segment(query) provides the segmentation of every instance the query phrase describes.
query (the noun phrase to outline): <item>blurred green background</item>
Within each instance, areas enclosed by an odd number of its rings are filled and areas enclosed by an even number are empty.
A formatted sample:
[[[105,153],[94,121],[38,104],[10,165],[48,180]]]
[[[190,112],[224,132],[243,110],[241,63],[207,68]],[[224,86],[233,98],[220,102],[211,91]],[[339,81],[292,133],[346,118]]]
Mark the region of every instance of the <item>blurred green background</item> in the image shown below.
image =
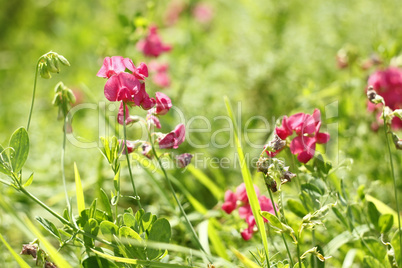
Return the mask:
[[[367,76],[376,69],[362,70],[361,64],[372,55],[378,55],[386,66],[392,58],[401,54],[402,29],[400,25],[400,0],[373,1],[304,1],[228,0],[204,1],[213,11],[212,21],[203,24],[197,21],[191,13],[198,1],[175,1],[183,4],[183,10],[175,24],[166,25],[166,13],[172,5],[170,1],[77,1],[27,0],[9,1],[1,0],[0,20],[0,143],[5,145],[15,128],[26,125],[32,92],[36,60],[51,49],[69,59],[71,67],[62,66],[61,74],[56,74],[49,80],[39,78],[30,135],[30,155],[24,173],[36,172],[31,190],[43,200],[62,211],[64,200],[60,169],[60,159],[62,140],[62,122],[56,120],[58,109],[52,106],[53,88],[59,81],[82,94],[82,103],[106,103],[107,116],[115,116],[117,109],[111,112],[103,94],[104,80],[95,76],[105,56],[119,55],[133,59],[133,63],[150,62],[135,47],[137,41],[146,34],[146,25],[153,23],[159,26],[159,32],[164,42],[172,45],[174,49],[157,60],[169,63],[172,83],[169,89],[159,89],[150,83],[146,89],[152,96],[155,91],[161,91],[171,97],[173,104],[183,113],[186,123],[192,122],[190,128],[205,130],[210,122],[210,131],[188,133],[187,140],[206,148],[195,148],[188,141],[177,151],[197,154],[201,157],[228,157],[233,160],[235,150],[233,146],[214,146],[213,139],[222,145],[230,141],[230,132],[221,130],[229,127],[228,121],[218,116],[227,116],[222,96],[228,95],[236,110],[240,102],[241,126],[263,131],[250,134],[251,143],[261,145],[255,149],[244,140],[245,150],[251,157],[258,157],[278,118],[298,112],[312,113],[315,107],[321,109],[323,121],[331,131],[332,139],[327,148],[334,167],[344,159],[351,159],[349,169],[339,174],[353,190],[364,183],[374,196],[394,208],[390,176],[383,133],[371,131],[370,126],[376,116],[367,113],[365,91]],[[97,148],[87,149],[79,148],[67,143],[66,168],[69,186],[73,192],[73,161],[77,162],[86,188],[87,201],[99,194],[93,186],[111,187],[111,173]],[[99,110],[87,109],[76,113],[73,123],[74,136],[85,142],[96,141],[102,133]],[[217,169],[207,166],[203,171],[223,189],[233,188],[242,181],[238,167]],[[172,170],[193,195],[210,209],[219,202],[190,174]],[[0,231],[16,250],[31,239],[19,232],[13,232],[19,228],[6,213],[0,213]],[[1,184],[0,195],[17,210],[32,216],[41,215],[43,211]],[[145,174],[139,168],[136,173],[140,194],[151,210],[157,211],[161,205]],[[354,59],[346,69],[337,68],[336,55],[341,48],[347,49]],[[162,132],[170,132],[180,120],[178,113],[171,113],[161,118]],[[136,127],[132,127],[128,137],[135,139],[139,132]],[[12,257],[3,249],[0,254],[6,262]],[[146,115],[137,109],[132,109],[131,114]],[[401,162],[401,157],[395,153],[397,167]],[[266,117],[269,127],[265,124],[261,117]]]

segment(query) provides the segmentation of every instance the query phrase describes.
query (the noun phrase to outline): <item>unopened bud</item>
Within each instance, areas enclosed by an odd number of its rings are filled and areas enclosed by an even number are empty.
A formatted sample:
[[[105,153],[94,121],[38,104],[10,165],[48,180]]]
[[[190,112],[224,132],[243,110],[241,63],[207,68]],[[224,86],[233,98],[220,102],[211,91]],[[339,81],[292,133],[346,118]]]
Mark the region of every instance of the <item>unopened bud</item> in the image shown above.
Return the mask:
[[[40,61],[38,69],[39,67],[39,70],[40,76],[45,79],[50,79],[51,77],[51,76],[48,69],[47,64],[45,62],[41,62]]]
[[[190,164],[193,157],[193,155],[188,153],[183,153],[185,154],[178,155],[175,157],[177,161],[177,165],[181,168],[183,168]]]
[[[67,59],[63,56],[61,55],[59,55],[57,56],[61,63],[67,66],[70,66],[70,64]]]
[[[283,174],[283,176],[279,179],[281,180],[281,184],[284,184],[291,181],[292,178],[296,177],[296,174],[293,173],[289,171],[285,171]]]
[[[392,133],[393,141],[396,148],[396,149],[401,150],[402,150],[402,140],[400,140],[398,136],[394,133]]]
[[[382,97],[376,93],[373,87],[374,86],[369,86],[367,90],[367,96],[370,102],[371,102],[375,104],[384,103],[384,101],[383,97]]]
[[[55,73],[59,73],[60,69],[56,66],[55,62],[59,61],[52,55],[50,55],[46,57],[46,63],[48,67],[48,70],[51,72]]]
[[[37,256],[38,246],[35,244],[31,244],[32,243],[28,244],[24,244],[21,252],[19,253],[22,255],[31,255],[35,260]]]
[[[259,159],[256,164],[257,166],[257,171],[260,172],[264,173],[265,175],[268,171],[268,170],[270,163],[269,159],[264,157],[263,157],[259,158]]]

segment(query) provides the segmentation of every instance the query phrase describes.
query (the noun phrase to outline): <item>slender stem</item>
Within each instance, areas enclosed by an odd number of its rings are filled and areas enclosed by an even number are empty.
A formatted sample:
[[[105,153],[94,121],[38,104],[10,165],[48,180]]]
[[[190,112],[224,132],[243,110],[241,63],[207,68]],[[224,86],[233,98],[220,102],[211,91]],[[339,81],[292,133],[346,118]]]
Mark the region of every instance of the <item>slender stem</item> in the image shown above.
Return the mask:
[[[394,193],[395,199],[397,212],[398,216],[398,228],[400,243],[400,253],[402,257],[402,238],[401,225],[400,212],[399,208],[398,195],[396,179],[394,171],[394,168],[392,154],[390,146],[390,144],[387,131],[387,125],[385,122],[385,118],[384,121],[384,131],[386,139],[388,150],[390,160],[392,179],[393,177]]]
[[[302,265],[300,255],[301,257],[300,252],[300,244],[299,246],[300,242],[300,237],[301,236],[297,235],[297,250],[298,264],[298,268],[299,268],[303,267],[300,265]]]
[[[313,228],[312,233],[312,243],[313,245],[311,246],[315,247],[316,246],[315,243],[316,245],[315,236],[315,231]],[[316,268],[317,266],[317,258],[313,258],[313,265],[312,263],[313,268]]]
[[[123,116],[124,123],[123,121],[124,139],[124,143],[125,153],[127,161],[130,178],[134,193],[135,196],[135,200],[137,200],[138,205],[141,210],[142,208],[140,201],[140,198],[137,193],[133,177],[131,169],[130,159],[129,158],[127,142],[126,127],[126,109],[127,107],[125,102],[123,102],[123,106],[124,112],[123,111],[124,118]]]
[[[285,237],[283,233],[281,233],[282,238],[287,251],[287,252],[291,266],[292,267],[294,266],[292,257],[287,243]],[[270,188],[266,183],[266,186],[268,190],[269,194],[276,217],[279,219],[279,215],[276,208],[273,197],[272,192]]]
[[[201,244],[197,235],[181,204],[177,196],[170,180],[165,169],[164,168],[161,161],[156,152],[154,144],[152,141],[152,138],[149,131],[148,130],[148,135],[152,149],[152,151],[154,155],[157,160],[160,167],[163,173],[169,188],[170,189],[175,200],[185,220],[186,224],[187,227],[192,234],[194,240],[197,245],[198,248],[203,252],[210,263],[212,263],[212,259],[210,258]]]
[[[36,90],[37,80],[39,66],[40,60],[41,60],[43,56],[41,56],[38,60],[36,65],[36,69],[35,74],[34,83],[32,97],[30,110],[27,125],[27,131],[29,130],[31,118],[32,116],[34,104]]]
[[[64,168],[65,162],[65,156],[66,138],[66,131],[67,117],[64,118],[63,135],[63,140],[61,156],[61,165],[62,177],[64,188],[65,195],[68,212],[69,212],[71,218],[71,206],[68,195],[66,180],[65,173],[65,166]]]
[[[25,194],[26,195],[42,207],[59,220],[64,224],[71,226],[70,222],[54,211],[40,200],[25,189],[24,187],[20,186],[18,190]]]

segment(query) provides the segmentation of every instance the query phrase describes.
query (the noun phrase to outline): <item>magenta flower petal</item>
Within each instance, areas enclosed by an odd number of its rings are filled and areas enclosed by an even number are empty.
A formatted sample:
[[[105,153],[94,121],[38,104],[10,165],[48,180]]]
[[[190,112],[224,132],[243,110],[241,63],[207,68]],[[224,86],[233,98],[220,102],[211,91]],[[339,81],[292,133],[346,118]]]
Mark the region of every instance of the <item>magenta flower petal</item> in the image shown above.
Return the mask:
[[[228,214],[229,214],[234,210],[235,210],[237,206],[236,202],[236,198],[234,193],[232,191],[228,190],[225,194],[225,201],[223,205],[222,204],[222,209]]]
[[[245,183],[241,183],[236,189],[236,194],[237,200],[238,200],[244,203],[244,204],[248,204],[249,202],[247,194],[246,189]],[[261,195],[260,194],[258,187],[255,185],[253,185],[257,196]]]
[[[111,76],[105,85],[104,90],[105,97],[110,101],[119,101],[132,102],[132,95],[135,94],[135,88],[141,88],[141,83],[134,76],[127,73],[119,73],[119,74]]]
[[[292,154],[296,155],[304,151],[305,147],[304,140],[302,140],[306,137],[297,136],[291,141],[290,146],[290,150]]]
[[[157,28],[156,26],[152,26],[149,28],[149,32],[145,39],[141,40],[137,43],[137,49],[141,51],[147,56],[158,57],[161,53],[170,51],[171,50],[171,46],[162,43],[162,42],[157,32]]]
[[[180,124],[175,128],[174,132],[175,136],[175,143],[173,148],[176,149],[177,149],[180,144],[184,142],[185,138],[185,128],[184,124]]]
[[[251,239],[253,235],[253,227],[250,227],[246,229],[241,232],[241,235],[244,240],[246,240],[246,241]]]
[[[128,58],[124,58],[120,56],[115,56],[111,57],[106,57],[100,70],[98,71],[97,76],[100,77],[109,78],[119,73],[124,72],[126,68],[131,70],[133,65],[132,61]]]
[[[172,132],[170,132],[163,138],[159,141],[159,148],[162,149],[172,149],[174,147],[175,141],[175,134]]]
[[[300,153],[297,157],[298,161],[305,164],[310,160],[312,159],[314,155],[309,154],[307,151],[304,151]]]
[[[164,115],[169,111],[172,106],[172,103],[169,97],[166,95],[160,92],[156,92],[156,114],[159,115]]]
[[[316,140],[318,144],[324,144],[328,142],[330,138],[330,135],[327,133],[317,133],[316,136]]]
[[[247,205],[244,205],[240,207],[239,208],[239,214],[240,218],[245,219],[249,216],[252,215],[253,215],[252,212],[251,208],[249,204],[245,204]]]
[[[282,120],[282,125],[280,127],[276,127],[276,129],[275,130],[277,135],[283,140],[285,140],[288,136],[292,135],[292,130],[289,126],[288,124],[288,120],[287,116],[284,116]]]

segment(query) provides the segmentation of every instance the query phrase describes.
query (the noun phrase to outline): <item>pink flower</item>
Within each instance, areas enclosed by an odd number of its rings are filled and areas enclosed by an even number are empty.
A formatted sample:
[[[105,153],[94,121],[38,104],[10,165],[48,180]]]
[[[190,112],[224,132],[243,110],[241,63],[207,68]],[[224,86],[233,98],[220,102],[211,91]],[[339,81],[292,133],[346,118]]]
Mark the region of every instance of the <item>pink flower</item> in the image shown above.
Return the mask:
[[[138,144],[136,142],[127,140],[127,150],[128,154],[132,153],[137,147]],[[119,142],[122,148],[122,154],[126,154],[125,145],[124,140],[119,140]]]
[[[377,93],[383,97],[386,105],[393,110],[402,108],[402,70],[394,67],[389,68],[384,70],[379,70],[374,73],[369,77],[368,81],[368,85],[371,85]],[[368,110],[371,112],[376,112],[381,115],[381,104],[376,105],[368,101]],[[396,117],[392,121],[392,129],[402,129],[402,120]],[[383,122],[378,115],[379,120],[377,121]]]
[[[260,196],[259,198],[259,202],[261,209],[261,211],[266,211],[273,215],[275,215],[275,212],[273,207],[272,200],[268,198],[265,196]],[[268,220],[264,218],[264,221],[267,222],[268,222]]]
[[[193,12],[192,12],[194,17],[198,22],[202,24],[206,24],[210,22],[212,19],[214,14],[212,7],[205,3],[198,3],[193,10]]]
[[[152,61],[150,64],[150,71],[154,73],[152,77],[152,79],[153,83],[162,88],[164,88],[169,87],[171,82],[168,73],[168,68],[169,68],[168,64],[161,64],[155,61]]]
[[[152,113],[148,113],[147,117],[146,118],[146,119],[149,123],[153,125],[157,128],[160,129],[161,127],[160,121],[159,121],[158,117],[154,116]],[[154,109],[150,110],[151,111]]]
[[[179,124],[174,130],[163,137],[159,142],[159,148],[162,149],[177,149],[180,144],[185,141],[185,127],[183,124]]]
[[[103,64],[100,70],[98,71],[97,76],[100,77],[109,78],[116,74],[121,73],[128,69],[132,71],[132,66],[134,66],[132,62],[129,58],[124,58],[120,56],[114,56],[110,57],[105,57]]]
[[[248,204],[249,200],[247,195],[245,183],[241,183],[236,189],[236,194],[237,200],[238,200],[244,203],[244,204]],[[254,186],[255,191],[257,195],[258,197],[260,194],[258,187],[255,184]]]
[[[106,98],[110,101],[123,101],[129,103],[132,105],[140,106],[144,109],[147,110],[153,107],[156,103],[155,99],[149,97],[145,90],[145,84],[141,82],[132,75],[127,73],[119,73],[109,78],[105,85],[104,92]]]
[[[243,230],[241,233],[242,238],[247,241],[251,239],[254,233],[254,226],[250,226],[249,224],[249,227]]]
[[[156,26],[151,26],[149,29],[149,33],[145,39],[141,40],[137,43],[137,49],[143,52],[145,56],[149,56],[158,57],[161,53],[170,51],[171,50],[171,46],[162,43],[157,31],[158,30]]]
[[[222,204],[222,209],[228,214],[229,214],[236,209],[237,205],[237,201],[235,193],[229,190],[227,192],[226,190],[223,206]]]
[[[156,108],[155,113],[158,115],[164,115],[169,111],[172,106],[172,104],[170,98],[166,95],[160,92],[156,92]]]
[[[177,0],[175,1],[170,1],[166,9],[166,11],[164,15],[164,21],[165,25],[169,26],[173,26],[178,20],[180,15],[183,11],[185,7],[185,3],[181,0]]]
[[[135,77],[140,80],[145,80],[146,77],[148,77],[148,68],[146,64],[141,62],[138,68],[136,68],[133,63],[133,69],[134,70],[130,69]]]
[[[319,132],[321,125],[321,115],[319,110],[315,109],[312,115],[301,113],[296,114],[289,117],[284,116],[281,126],[276,128],[276,134],[283,140],[290,136],[295,132],[297,136],[291,141],[290,145],[290,149],[293,155],[297,155],[298,160],[302,163],[307,163],[314,155],[315,151],[316,143],[323,144],[328,142],[330,137],[328,133],[323,133]],[[270,157],[274,156],[281,150],[274,152],[266,152]]]

